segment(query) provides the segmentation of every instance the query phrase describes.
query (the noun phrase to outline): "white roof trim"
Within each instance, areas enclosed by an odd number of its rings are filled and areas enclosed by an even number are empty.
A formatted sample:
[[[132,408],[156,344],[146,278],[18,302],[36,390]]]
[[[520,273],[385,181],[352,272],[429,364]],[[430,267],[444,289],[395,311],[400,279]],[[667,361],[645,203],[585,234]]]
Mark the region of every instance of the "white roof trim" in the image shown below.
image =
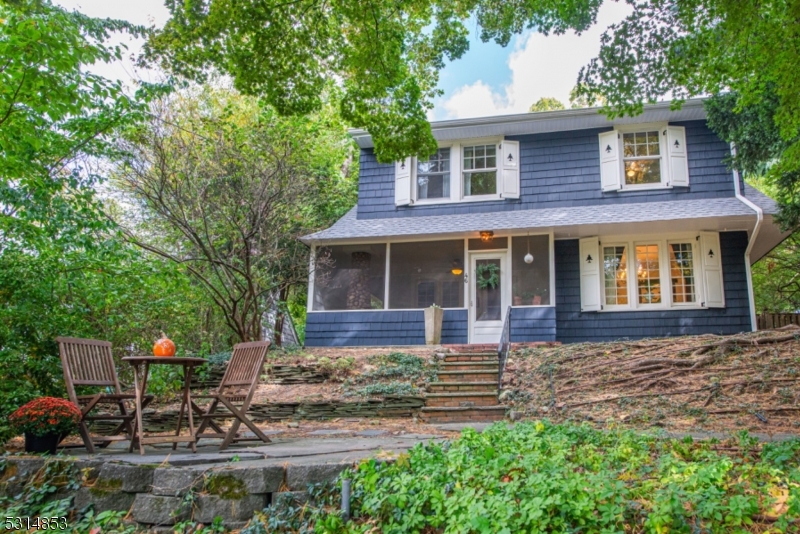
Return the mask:
[[[441,141],[497,136],[506,136],[608,127],[619,125],[658,122],[670,122],[705,119],[706,115],[703,105],[704,99],[692,99],[684,102],[680,110],[670,111],[671,102],[661,102],[654,104],[645,105],[643,113],[634,117],[622,117],[611,120],[599,112],[599,108],[585,108],[543,112],[430,122],[434,138]],[[371,135],[365,129],[353,129],[348,132],[361,148],[373,148]]]

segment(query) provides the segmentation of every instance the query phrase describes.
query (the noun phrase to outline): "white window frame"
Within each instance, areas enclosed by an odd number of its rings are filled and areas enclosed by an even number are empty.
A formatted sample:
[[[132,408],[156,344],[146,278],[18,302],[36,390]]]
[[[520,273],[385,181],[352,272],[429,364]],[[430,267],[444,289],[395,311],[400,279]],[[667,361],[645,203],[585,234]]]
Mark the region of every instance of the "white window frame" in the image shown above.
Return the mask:
[[[502,139],[495,139],[493,140],[469,140],[461,143],[459,156],[460,156],[459,162],[460,176],[459,176],[461,192],[461,200],[467,202],[493,200],[499,200],[501,197],[500,186],[502,178],[501,174],[502,168],[499,164],[502,159]],[[495,165],[494,169],[495,175],[495,194],[473,195],[467,196],[464,191],[464,177],[467,172],[476,173],[489,171],[491,169],[474,169],[467,171],[463,168],[464,158],[464,149],[470,147],[484,146],[495,145]]]
[[[602,285],[602,308],[599,312],[644,311],[678,309],[707,309],[703,306],[704,290],[702,277],[704,267],[702,263],[701,251],[697,237],[697,233],[681,233],[662,236],[646,236],[642,235],[614,236],[606,239],[600,237],[600,253],[603,258],[603,248],[613,246],[625,246],[627,250],[627,275],[628,305],[607,305],[605,298],[605,275],[602,263],[598,266],[601,274],[600,280]],[[692,247],[693,264],[695,283],[695,303],[673,303],[672,298],[672,283],[669,268],[669,252],[667,247],[673,243],[689,243]],[[659,276],[662,298],[662,302],[657,304],[639,304],[635,249],[637,245],[657,245],[659,249]]]
[[[672,307],[677,308],[689,308],[691,309],[701,307],[703,300],[703,294],[701,293],[702,285],[702,252],[696,237],[693,239],[669,239],[666,243],[666,256],[668,272],[667,276],[670,282],[669,287],[669,299]],[[694,282],[694,292],[695,302],[676,302],[672,301],[673,293],[671,278],[671,268],[669,264],[669,247],[673,244],[685,244],[687,243],[691,244],[692,250],[692,262]]]
[[[626,310],[631,308],[631,296],[632,292],[630,270],[631,263],[630,252],[630,243],[623,241],[611,241],[605,242],[601,239],[599,253],[602,259],[601,268],[601,277],[600,277],[602,293],[602,302],[603,310],[614,311]],[[604,263],[605,259],[604,250],[607,247],[617,247],[624,246],[626,251],[627,263],[626,288],[628,300],[628,304],[613,304],[609,305],[606,301],[605,284],[605,268]]]
[[[422,205],[437,205],[502,200],[501,193],[502,168],[500,164],[502,157],[502,144],[505,138],[493,136],[494,137],[477,138],[457,140],[439,143],[436,149],[450,148],[450,198],[419,199],[415,175],[411,193],[411,206]],[[493,144],[497,147],[496,162],[496,193],[491,195],[477,195],[465,196],[463,189],[463,147],[468,146],[488,145]],[[414,157],[412,161],[412,168],[416,171],[418,158]]]
[[[620,187],[619,192],[648,190],[659,189],[671,189],[670,180],[670,173],[667,142],[667,137],[664,133],[668,125],[667,121],[658,123],[652,123],[620,126],[616,126],[614,131],[618,132],[618,146],[620,177]],[[629,133],[641,133],[651,131],[657,131],[659,139],[659,147],[660,175],[661,179],[659,183],[645,184],[627,184],[625,175],[624,134]],[[641,157],[641,159],[654,159],[650,157]]]
[[[448,203],[452,201],[454,188],[452,183],[454,171],[453,166],[453,155],[459,152],[457,144],[456,146],[443,144],[437,147],[437,151],[444,148],[450,148],[450,175],[449,179],[450,185],[449,196],[445,198],[430,198],[420,199],[418,196],[419,193],[418,188],[418,168],[419,158],[416,157],[412,158],[412,162],[414,170],[414,181],[412,184],[412,192],[411,196],[413,205],[422,204],[437,204]],[[460,169],[460,161],[458,166]]]

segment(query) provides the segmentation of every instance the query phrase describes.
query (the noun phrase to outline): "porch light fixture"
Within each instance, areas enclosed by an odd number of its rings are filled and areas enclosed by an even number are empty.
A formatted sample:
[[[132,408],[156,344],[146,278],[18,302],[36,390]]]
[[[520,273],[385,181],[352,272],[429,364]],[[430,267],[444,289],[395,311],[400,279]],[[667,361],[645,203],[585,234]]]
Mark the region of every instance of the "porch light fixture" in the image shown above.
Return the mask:
[[[463,268],[460,261],[458,259],[454,259],[452,263],[451,273],[457,276],[462,274],[463,272]]]
[[[524,257],[524,261],[526,264],[530,264],[533,262],[534,258],[532,254],[530,252],[530,238],[528,234],[527,241],[527,253]]]
[[[491,242],[494,234],[493,231],[480,231],[480,238],[482,242]]]

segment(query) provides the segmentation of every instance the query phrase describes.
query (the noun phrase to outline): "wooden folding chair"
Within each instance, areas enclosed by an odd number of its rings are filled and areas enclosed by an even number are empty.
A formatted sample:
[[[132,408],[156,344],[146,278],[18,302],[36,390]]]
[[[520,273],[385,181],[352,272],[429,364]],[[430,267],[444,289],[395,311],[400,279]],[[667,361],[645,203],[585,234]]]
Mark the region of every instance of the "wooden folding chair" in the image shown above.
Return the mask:
[[[249,408],[260,378],[270,342],[264,341],[236,344],[224,375],[216,391],[207,395],[194,395],[193,399],[206,398],[213,399],[204,411],[192,402],[192,409],[200,416],[200,424],[196,432],[196,439],[205,438],[224,438],[219,450],[225,450],[231,443],[245,441],[259,441],[270,444],[270,439],[247,418],[246,413]],[[213,419],[231,419],[235,419],[226,433]],[[254,433],[255,437],[238,437],[237,433],[242,423]],[[210,433],[203,433],[209,426],[216,432]],[[230,413],[216,411],[222,407],[226,408]]]
[[[114,441],[132,439],[133,433],[131,423],[135,416],[135,410],[129,413],[124,403],[125,400],[134,400],[136,395],[122,393],[113,360],[110,342],[96,340],[65,337],[57,338],[68,397],[81,411],[82,416],[79,425],[79,432],[89,453],[95,453],[94,444],[104,448]],[[109,435],[92,438],[88,430],[87,421],[121,421]],[[119,414],[89,415],[91,411],[99,405],[118,405]],[[89,386],[106,389],[113,388],[113,393],[101,391],[92,395],[76,395],[76,386]],[[154,398],[150,394],[143,400],[142,407],[147,406]],[[124,429],[126,436],[119,435]]]

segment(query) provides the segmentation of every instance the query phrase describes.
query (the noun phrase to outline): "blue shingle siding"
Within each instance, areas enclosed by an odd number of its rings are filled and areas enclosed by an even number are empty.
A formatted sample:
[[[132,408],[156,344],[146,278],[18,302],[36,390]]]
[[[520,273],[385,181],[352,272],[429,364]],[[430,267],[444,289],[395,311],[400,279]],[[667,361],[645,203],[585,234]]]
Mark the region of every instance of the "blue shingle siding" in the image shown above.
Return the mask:
[[[556,307],[527,307],[513,308],[511,316],[511,342],[517,342],[550,341],[556,341]]]
[[[508,137],[520,141],[521,168],[520,175],[521,199],[445,205],[426,205],[395,207],[394,202],[394,166],[390,164],[378,164],[372,149],[362,150],[360,160],[359,195],[357,215],[359,219],[365,219],[456,214],[594,205],[634,203],[639,202],[713,198],[734,196],[732,175],[723,161],[729,154],[729,147],[706,126],[705,121],[688,121],[671,123],[686,128],[690,181],[690,186],[671,189],[630,192],[601,192],[600,180],[598,133],[609,129],[592,129]]]
[[[308,312],[307,316],[305,346],[378,346],[401,345],[425,345],[424,317],[422,310],[377,310],[371,311]],[[458,344],[467,342],[467,310],[445,310],[442,327],[442,344]]]
[[[744,252],[747,246],[747,232],[721,232],[720,237],[726,307],[721,309],[614,312],[580,312],[580,289],[578,252],[579,240],[559,240],[555,242],[556,284],[556,308],[557,340],[565,343],[589,341],[608,341],[625,338],[633,339],[647,337],[706,334],[733,334],[751,330]]]

